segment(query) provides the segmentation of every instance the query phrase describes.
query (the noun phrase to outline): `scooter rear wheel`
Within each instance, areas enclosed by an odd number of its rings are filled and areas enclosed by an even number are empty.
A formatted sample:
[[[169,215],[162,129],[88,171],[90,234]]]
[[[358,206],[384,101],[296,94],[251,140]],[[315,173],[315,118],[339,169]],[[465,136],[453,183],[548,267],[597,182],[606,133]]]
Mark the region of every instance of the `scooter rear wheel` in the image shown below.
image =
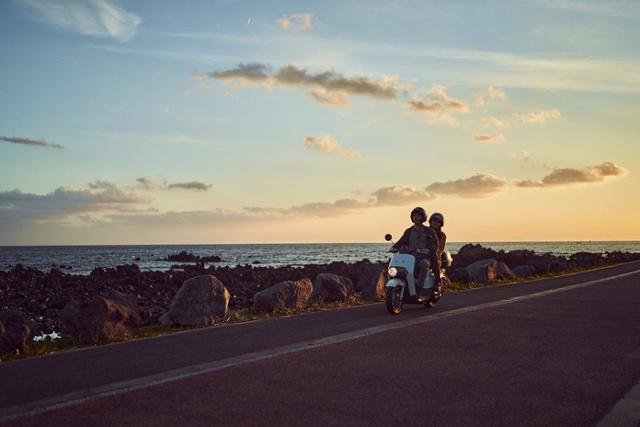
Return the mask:
[[[402,286],[397,286],[394,288],[386,288],[385,297],[386,295],[386,307],[389,313],[398,315],[401,311],[403,303],[402,298]]]

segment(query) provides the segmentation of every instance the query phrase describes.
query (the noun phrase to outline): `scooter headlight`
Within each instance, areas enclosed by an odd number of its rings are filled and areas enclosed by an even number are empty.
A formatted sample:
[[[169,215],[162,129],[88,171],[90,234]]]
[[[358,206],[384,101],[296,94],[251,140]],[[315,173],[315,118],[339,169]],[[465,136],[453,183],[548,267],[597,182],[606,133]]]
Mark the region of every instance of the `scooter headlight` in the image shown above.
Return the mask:
[[[398,272],[397,268],[393,267],[390,267],[388,270],[388,276],[392,278],[397,276]]]

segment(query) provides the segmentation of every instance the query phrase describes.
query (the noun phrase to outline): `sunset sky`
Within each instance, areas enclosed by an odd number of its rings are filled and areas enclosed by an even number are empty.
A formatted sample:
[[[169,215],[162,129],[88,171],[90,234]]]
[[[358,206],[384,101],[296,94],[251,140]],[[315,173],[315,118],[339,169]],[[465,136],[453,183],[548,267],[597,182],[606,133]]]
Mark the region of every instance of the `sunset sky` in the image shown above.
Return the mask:
[[[334,1],[238,1],[86,0],[9,0],[0,4],[0,245],[321,242],[380,242],[387,231],[397,235],[410,225],[409,212],[416,206],[443,213],[449,241],[640,240],[640,4],[636,1]]]

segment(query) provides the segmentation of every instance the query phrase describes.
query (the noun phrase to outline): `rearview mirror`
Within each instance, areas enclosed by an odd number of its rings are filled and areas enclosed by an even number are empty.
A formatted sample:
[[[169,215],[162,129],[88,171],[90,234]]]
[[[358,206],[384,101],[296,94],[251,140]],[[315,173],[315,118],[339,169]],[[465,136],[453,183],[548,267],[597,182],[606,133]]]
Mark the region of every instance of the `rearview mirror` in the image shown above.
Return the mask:
[[[386,241],[391,241],[392,239],[392,235],[390,234],[386,234],[384,238],[385,238]]]

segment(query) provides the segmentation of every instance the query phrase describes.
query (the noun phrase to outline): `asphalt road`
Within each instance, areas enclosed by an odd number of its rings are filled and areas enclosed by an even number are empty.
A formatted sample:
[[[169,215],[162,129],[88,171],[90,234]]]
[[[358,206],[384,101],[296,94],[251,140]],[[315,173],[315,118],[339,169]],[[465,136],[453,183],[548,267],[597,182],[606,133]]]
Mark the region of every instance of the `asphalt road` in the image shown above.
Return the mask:
[[[595,425],[640,380],[640,262],[563,277],[446,295],[435,309],[407,305],[401,316],[390,316],[381,304],[187,332],[133,342],[86,349],[0,364],[0,417],[8,425],[285,425]]]

